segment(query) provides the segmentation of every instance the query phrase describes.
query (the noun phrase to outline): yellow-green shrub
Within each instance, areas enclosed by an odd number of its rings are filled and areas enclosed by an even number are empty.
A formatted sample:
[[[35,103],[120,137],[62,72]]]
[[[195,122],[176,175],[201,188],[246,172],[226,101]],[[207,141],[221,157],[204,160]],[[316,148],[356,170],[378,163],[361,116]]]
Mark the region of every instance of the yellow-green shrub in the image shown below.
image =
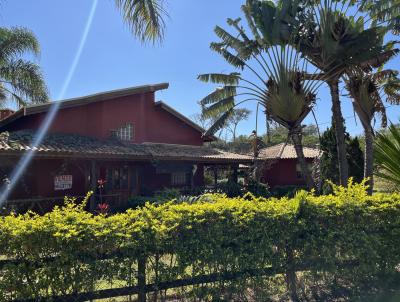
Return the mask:
[[[379,275],[396,273],[396,267],[400,262],[400,194],[366,196],[364,186],[351,184],[348,189],[336,188],[334,195],[317,197],[303,191],[291,199],[270,199],[256,198],[249,194],[241,198],[229,198],[218,194],[205,196],[202,201],[192,204],[171,202],[158,206],[148,204],[143,208],[111,216],[93,215],[84,211],[82,206],[76,206],[71,202],[43,216],[30,213],[24,215],[0,217],[0,254],[6,259],[27,260],[21,264],[9,263],[0,267],[0,301],[8,301],[12,298],[33,298],[42,295],[56,295],[93,290],[94,280],[123,280],[128,284],[136,284],[132,275],[138,257],[148,257],[148,277],[159,282],[210,273],[240,271],[273,267],[280,274],[287,266],[287,250],[293,251],[295,264],[300,270],[316,276],[321,272],[340,277],[356,287],[356,280],[373,282]]]

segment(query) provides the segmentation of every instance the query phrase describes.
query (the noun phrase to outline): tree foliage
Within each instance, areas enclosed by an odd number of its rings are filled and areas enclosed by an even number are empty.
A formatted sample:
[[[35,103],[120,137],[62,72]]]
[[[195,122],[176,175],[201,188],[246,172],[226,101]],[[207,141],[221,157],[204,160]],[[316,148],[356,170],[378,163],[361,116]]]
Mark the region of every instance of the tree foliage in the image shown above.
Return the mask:
[[[124,20],[128,25],[133,34],[143,42],[149,41],[155,43],[163,40],[165,29],[165,19],[168,15],[165,9],[165,4],[163,0],[115,0],[115,4],[120,11]]]
[[[320,161],[320,176],[322,182],[329,180],[336,184],[340,182],[338,166],[338,158],[336,144],[336,137],[332,126],[321,135],[320,147],[323,152]],[[349,169],[349,174],[357,183],[363,180],[363,154],[357,137],[352,138],[347,132],[345,136],[346,140],[346,157],[348,161]],[[323,183],[324,192],[329,191],[329,185]]]
[[[38,65],[22,57],[27,54],[38,56],[40,51],[39,43],[32,32],[24,28],[0,28],[0,106],[8,101],[12,101],[19,107],[32,103],[42,103],[48,101],[48,92],[42,74]]]
[[[400,163],[399,159],[400,149],[400,132],[399,128],[392,123],[386,133],[377,133],[375,158],[378,169],[377,176],[387,181],[396,185],[400,185]]]

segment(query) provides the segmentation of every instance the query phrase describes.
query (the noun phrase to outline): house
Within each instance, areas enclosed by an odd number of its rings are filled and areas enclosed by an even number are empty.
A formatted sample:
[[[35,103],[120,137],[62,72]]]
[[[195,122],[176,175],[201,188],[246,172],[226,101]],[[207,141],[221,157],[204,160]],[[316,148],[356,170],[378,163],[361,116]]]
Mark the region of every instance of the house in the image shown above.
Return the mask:
[[[57,113],[41,144],[37,146],[31,163],[8,198],[8,202],[27,202],[42,205],[45,200],[52,202],[65,196],[83,196],[89,191],[96,192],[92,200],[92,208],[100,199],[99,193],[109,202],[118,205],[125,203],[131,197],[137,195],[148,195],[165,187],[172,187],[188,189],[204,185],[204,167],[209,166],[224,166],[234,170],[241,164],[251,163],[251,157],[213,149],[206,144],[215,138],[203,136],[204,130],[187,118],[163,102],[154,100],[157,91],[168,88],[167,82],[98,93],[91,95],[60,101]],[[7,179],[17,165],[22,156],[33,147],[32,142],[46,116],[51,109],[54,103],[47,103],[25,107],[15,112],[8,111],[2,113],[4,118],[0,122],[0,178]],[[99,192],[97,182],[100,178],[106,181],[103,190]]]
[[[281,143],[270,147],[262,148],[259,152],[258,157],[261,162],[261,174],[260,181],[267,184],[272,188],[279,186],[305,186],[306,183],[301,172],[300,166],[298,162],[297,155],[294,146],[290,144]],[[303,150],[305,158],[311,170],[313,162],[319,158],[320,154],[320,150],[312,148],[304,147]]]

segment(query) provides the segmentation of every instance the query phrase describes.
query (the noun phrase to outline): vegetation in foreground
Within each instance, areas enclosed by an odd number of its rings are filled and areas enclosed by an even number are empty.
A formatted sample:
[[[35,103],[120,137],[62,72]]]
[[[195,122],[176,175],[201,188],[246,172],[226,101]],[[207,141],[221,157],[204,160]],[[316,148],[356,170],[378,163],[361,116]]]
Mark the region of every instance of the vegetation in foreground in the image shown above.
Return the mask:
[[[188,301],[266,301],[276,299],[309,300],[313,301],[349,299],[392,290],[399,284],[400,194],[381,194],[367,195],[365,186],[351,183],[348,188],[334,187],[334,195],[316,197],[303,191],[291,199],[256,198],[250,194],[239,198],[228,198],[221,194],[206,195],[192,203],[172,201],[158,206],[149,204],[142,208],[115,215],[94,215],[83,210],[83,206],[71,202],[43,216],[33,214],[2,216],[0,226],[0,253],[3,258],[17,261],[0,262],[0,301],[31,298],[38,300],[40,296],[63,295],[137,284],[137,259],[145,260],[146,284],[161,285],[178,279],[203,281],[189,286],[179,286],[171,290],[160,290],[155,292],[159,299],[172,293]],[[201,279],[217,273],[220,279]]]

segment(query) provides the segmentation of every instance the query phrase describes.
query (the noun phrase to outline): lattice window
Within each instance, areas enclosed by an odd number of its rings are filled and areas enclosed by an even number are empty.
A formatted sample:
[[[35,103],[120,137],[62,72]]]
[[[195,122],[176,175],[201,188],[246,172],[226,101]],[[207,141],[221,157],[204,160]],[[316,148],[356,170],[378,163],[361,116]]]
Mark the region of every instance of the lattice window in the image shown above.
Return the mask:
[[[132,123],[127,123],[127,124],[116,130],[112,131],[113,136],[123,141],[132,141],[134,138],[134,127]]]

